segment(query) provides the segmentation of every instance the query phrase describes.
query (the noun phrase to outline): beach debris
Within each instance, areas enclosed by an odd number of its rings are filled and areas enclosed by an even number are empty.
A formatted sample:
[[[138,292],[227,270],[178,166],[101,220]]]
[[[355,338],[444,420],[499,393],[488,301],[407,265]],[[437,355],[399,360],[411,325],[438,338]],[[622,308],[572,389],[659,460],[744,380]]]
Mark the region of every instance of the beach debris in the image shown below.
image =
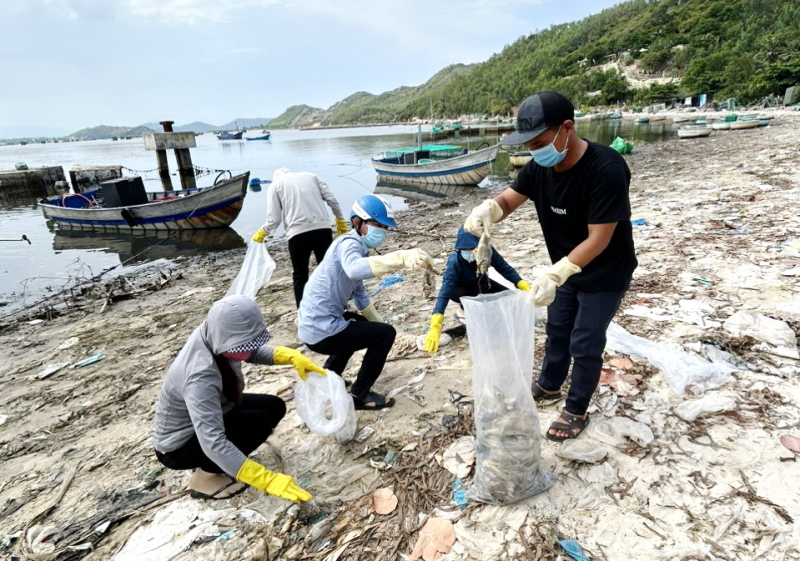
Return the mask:
[[[737,337],[750,336],[771,346],[763,349],[768,352],[789,358],[800,359],[797,347],[797,338],[793,330],[786,322],[770,318],[757,312],[742,310],[734,314],[723,323],[724,329]]]
[[[582,548],[579,543],[575,540],[563,539],[565,540],[559,540],[559,544],[570,557],[576,561],[591,561],[584,553]]]
[[[27,322],[28,325],[39,325],[44,323],[44,320],[42,319],[35,319]]]
[[[398,500],[394,492],[389,488],[380,488],[373,492],[371,500],[372,500],[372,507],[376,514],[383,515],[389,514],[395,510],[398,504]]]
[[[395,274],[388,275],[382,278],[380,285],[383,288],[387,288],[392,286],[397,283],[405,281],[405,277],[399,273],[393,273]]]
[[[436,279],[435,281],[436,274],[432,268],[428,267],[424,272],[423,281],[422,297],[427,300],[428,299],[436,297]]]
[[[57,347],[58,350],[65,350],[70,348],[73,347],[79,343],[80,339],[77,337],[70,337]]]
[[[276,267],[276,263],[269,253],[266,243],[258,243],[252,240],[247,243],[247,250],[240,270],[230,287],[225,295],[242,295],[254,300],[259,290],[269,282]]]
[[[606,447],[597,444],[587,439],[574,439],[566,442],[560,447],[556,453],[559,456],[566,459],[588,463],[597,463],[601,461],[608,455],[609,451]]]
[[[647,219],[643,218],[638,218],[640,219],[632,219],[631,221],[631,225],[634,226],[644,226],[649,225],[649,223]]]
[[[782,435],[780,439],[781,444],[786,448],[791,451],[797,454],[800,454],[800,437],[789,435]]]
[[[654,435],[651,429],[645,424],[626,417],[617,416],[590,423],[586,430],[587,434],[594,439],[612,446],[621,447],[625,445],[625,437],[630,439],[640,446],[647,447],[654,439]]]
[[[468,501],[466,494],[467,490],[464,485],[462,479],[458,478],[454,480],[452,487],[452,493],[453,501],[462,511],[467,507]]]
[[[645,357],[650,363],[661,371],[671,389],[678,395],[683,395],[688,391],[705,391],[719,387],[727,382],[735,368],[725,363],[715,363],[707,361],[698,355],[676,350],[662,344],[653,342],[630,333],[613,321],[607,331],[607,340],[606,347],[625,354]]]
[[[191,289],[183,293],[179,298],[188,298],[195,295],[200,294],[205,294],[213,292],[215,289],[209,286],[210,287],[203,287],[199,288]]]
[[[716,392],[709,392],[699,399],[693,400],[688,400],[682,403],[675,408],[675,412],[677,416],[686,421],[691,422],[702,416],[719,412],[732,411],[737,408],[737,403],[733,398]]]
[[[458,421],[458,417],[454,415],[443,415],[442,420],[442,426],[448,429],[452,428],[456,425]]]
[[[486,275],[491,264],[492,250],[492,242],[489,230],[488,225],[485,225],[477,247],[474,252],[475,259],[478,273]]]
[[[358,431],[353,438],[356,442],[363,443],[375,433],[374,429],[368,426],[365,426]]]
[[[443,347],[448,345],[452,342],[452,338],[449,334],[445,333],[441,333],[439,339],[439,347]],[[425,335],[419,335],[416,340],[416,346],[418,350],[422,351],[426,351],[424,343]]]
[[[455,531],[452,522],[443,518],[431,517],[420,530],[418,539],[411,553],[411,559],[416,560],[421,557],[425,561],[436,561],[450,551],[456,539]]]
[[[74,369],[84,367],[98,362],[104,359],[105,355],[102,353],[98,353],[85,359],[81,361],[75,363],[70,367]]]
[[[446,469],[451,473],[460,479],[466,478],[470,473],[475,462],[475,438],[472,436],[464,436],[453,442],[437,461]]]
[[[67,363],[50,364],[32,377],[36,379],[44,379],[54,374],[66,366],[67,366]]]
[[[7,414],[0,414],[0,426],[1,426],[6,423],[9,417]]]
[[[617,395],[628,397],[634,396],[640,393],[636,387],[642,380],[644,376],[637,374],[621,374],[610,369],[606,368],[602,368],[599,384],[610,386]],[[620,359],[612,359],[611,364],[615,361]],[[632,363],[629,359],[623,359],[629,361],[632,367]]]
[[[615,358],[609,360],[609,364],[614,367],[624,370],[629,370],[634,367],[634,363],[629,359],[631,358],[623,357],[621,358]]]
[[[331,437],[341,444],[345,444],[353,439],[357,426],[357,418],[352,397],[347,390],[343,379],[333,371],[328,370],[326,376],[321,376],[313,373],[309,374],[306,380],[298,382],[295,387],[294,401],[300,418],[314,434]]]

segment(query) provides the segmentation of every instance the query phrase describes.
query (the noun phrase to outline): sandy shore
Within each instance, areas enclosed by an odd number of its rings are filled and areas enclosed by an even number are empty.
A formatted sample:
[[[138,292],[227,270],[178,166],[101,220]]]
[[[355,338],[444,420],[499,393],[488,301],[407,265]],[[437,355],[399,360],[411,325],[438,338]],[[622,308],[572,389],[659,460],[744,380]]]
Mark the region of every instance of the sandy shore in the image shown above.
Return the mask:
[[[287,511],[289,504],[251,490],[232,500],[208,505],[180,495],[188,475],[163,470],[150,449],[149,432],[155,400],[164,372],[213,301],[223,296],[241,264],[243,249],[177,263],[164,286],[106,306],[104,297],[45,321],[11,323],[0,330],[0,351],[5,357],[0,379],[0,553],[38,552],[42,559],[107,559],[117,552],[138,527],[180,544],[176,559],[398,559],[410,553],[424,516],[436,514],[454,521],[458,541],[444,559],[557,559],[556,539],[577,539],[594,559],[800,559],[800,539],[792,524],[800,515],[799,462],[778,440],[785,434],[800,435],[800,365],[796,359],[768,352],[754,338],[735,335],[721,325],[736,312],[751,311],[788,323],[796,336],[800,330],[800,115],[782,114],[769,127],[740,131],[715,131],[709,138],[672,141],[646,146],[626,157],[633,174],[631,189],[633,217],[649,223],[633,228],[640,266],[616,321],[633,334],[706,357],[708,343],[750,363],[712,394],[736,406],[689,421],[678,416],[678,407],[697,398],[674,394],[660,371],[641,358],[611,353],[592,410],[595,427],[620,417],[650,428],[655,439],[645,443],[595,430],[579,439],[586,451],[607,453],[593,463],[565,459],[564,445],[542,442],[542,465],[559,476],[551,491],[509,507],[470,506],[462,511],[450,501],[453,478],[434,458],[470,429],[471,364],[467,339],[458,338],[432,358],[414,348],[416,337],[425,333],[434,300],[423,298],[421,274],[406,274],[404,281],[382,289],[377,278],[366,283],[380,312],[401,334],[377,390],[400,390],[393,410],[359,413],[359,426],[375,430],[369,439],[344,446],[311,435],[298,420],[290,395],[296,377],[284,367],[246,367],[250,390],[277,393],[289,401],[289,414],[257,456],[266,465],[294,474],[313,494],[323,513],[309,519]],[[389,236],[388,250],[420,246],[442,263],[451,249],[457,227],[472,207],[490,193],[479,191],[460,198],[416,203],[398,219],[400,230]],[[495,246],[525,278],[548,261],[532,204],[526,205],[495,229]],[[276,343],[297,347],[290,269],[284,243],[273,247],[279,269],[257,298]],[[368,493],[385,484],[393,487],[402,504],[394,514],[378,517],[370,509]],[[195,518],[172,526],[158,514],[195,509]],[[543,427],[556,418],[559,404],[539,410]],[[80,369],[69,366],[100,352],[106,358]],[[537,333],[537,364],[541,362],[543,335]],[[54,363],[68,365],[54,373],[44,374]],[[37,524],[45,539],[33,540]]]

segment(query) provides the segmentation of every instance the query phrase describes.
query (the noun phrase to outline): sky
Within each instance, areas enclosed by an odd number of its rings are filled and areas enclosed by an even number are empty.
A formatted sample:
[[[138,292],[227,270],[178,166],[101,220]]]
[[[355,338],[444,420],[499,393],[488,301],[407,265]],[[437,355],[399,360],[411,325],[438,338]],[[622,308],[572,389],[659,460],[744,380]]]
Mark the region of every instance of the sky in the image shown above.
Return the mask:
[[[99,124],[129,126],[172,119],[177,125],[198,121],[219,125],[243,117],[275,117],[296,103],[325,109],[356,91],[379,93],[402,86],[418,85],[449,64],[482,62],[523,36],[556,24],[579,20],[620,2],[616,0],[457,0],[405,0],[393,3],[369,0],[0,0],[0,129],[33,125],[70,131]]]

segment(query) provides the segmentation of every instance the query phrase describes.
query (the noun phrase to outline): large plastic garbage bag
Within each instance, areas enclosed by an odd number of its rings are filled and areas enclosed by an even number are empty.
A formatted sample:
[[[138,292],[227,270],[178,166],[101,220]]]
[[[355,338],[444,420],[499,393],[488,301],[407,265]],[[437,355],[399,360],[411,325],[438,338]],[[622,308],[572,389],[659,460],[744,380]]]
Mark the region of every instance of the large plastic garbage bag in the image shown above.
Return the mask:
[[[555,481],[555,475],[540,469],[541,432],[538,414],[531,392],[534,351],[534,331],[535,315],[533,306],[525,300],[525,295],[515,291],[461,298],[466,314],[467,329],[473,365],[473,389],[475,401],[476,445],[476,468],[474,481],[467,494],[470,499],[490,504],[511,504],[548,489]]]
[[[611,144],[610,147],[616,151],[620,154],[628,154],[632,152],[633,148],[633,144],[629,142],[618,136],[617,136]]]
[[[264,243],[249,241],[241,270],[225,295],[241,295],[255,300],[256,295],[261,288],[268,283],[276,267],[275,263],[268,251]]]
[[[651,364],[661,370],[670,388],[678,395],[683,395],[688,392],[697,394],[721,386],[729,380],[731,374],[736,368],[724,362],[716,363],[708,361],[697,355],[673,349],[665,345],[631,334],[617,324],[612,322],[607,330],[607,339],[606,348],[627,354],[645,357]]]
[[[327,377],[313,373],[309,373],[307,380],[298,382],[294,391],[294,399],[298,414],[301,419],[312,432],[321,436],[330,436],[343,445],[353,439],[357,425],[357,420],[353,400],[346,388],[343,379],[334,372],[328,371]]]

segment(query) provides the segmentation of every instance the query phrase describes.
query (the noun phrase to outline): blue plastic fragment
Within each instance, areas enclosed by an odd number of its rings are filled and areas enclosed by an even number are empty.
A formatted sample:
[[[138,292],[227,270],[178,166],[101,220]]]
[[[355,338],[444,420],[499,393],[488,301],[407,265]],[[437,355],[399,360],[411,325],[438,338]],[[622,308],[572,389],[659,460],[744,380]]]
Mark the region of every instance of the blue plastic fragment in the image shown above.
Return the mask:
[[[452,488],[453,501],[463,510],[467,507],[468,501],[466,494],[466,490],[461,479],[456,479],[453,483]]]
[[[384,277],[380,284],[384,288],[391,286],[397,283],[406,280],[401,274],[398,273]]]
[[[634,226],[642,226],[649,225],[649,223],[646,218],[641,218],[639,219],[635,219],[631,220],[631,224]]]
[[[72,365],[72,368],[80,368],[101,361],[99,360],[104,360],[105,356],[102,352],[92,356],[88,358],[76,363]]]
[[[213,540],[215,542],[219,542],[224,541],[230,539],[236,534],[236,530],[230,530],[220,535]]]
[[[575,540],[561,540],[557,543],[567,552],[567,554],[571,557],[577,561],[591,561],[584,553],[579,543]]]

